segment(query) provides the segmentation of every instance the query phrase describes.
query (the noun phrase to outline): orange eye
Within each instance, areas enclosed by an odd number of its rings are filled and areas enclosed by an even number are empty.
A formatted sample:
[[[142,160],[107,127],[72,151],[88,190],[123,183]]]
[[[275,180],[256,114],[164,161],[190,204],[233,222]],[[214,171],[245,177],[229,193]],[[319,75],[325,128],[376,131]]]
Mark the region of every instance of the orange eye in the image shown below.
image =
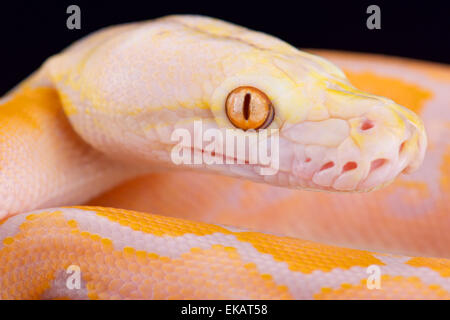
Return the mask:
[[[248,86],[242,86],[231,91],[226,100],[225,106],[227,115],[229,119],[235,127],[245,130],[254,129],[263,129],[269,126],[274,117],[274,109],[272,103],[265,93],[256,88]]]

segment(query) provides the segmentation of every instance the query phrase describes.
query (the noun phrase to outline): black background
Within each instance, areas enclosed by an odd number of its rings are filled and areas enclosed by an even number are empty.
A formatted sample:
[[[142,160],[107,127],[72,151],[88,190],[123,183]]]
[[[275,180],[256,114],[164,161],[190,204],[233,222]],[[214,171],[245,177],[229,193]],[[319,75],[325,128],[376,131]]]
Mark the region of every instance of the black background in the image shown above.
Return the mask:
[[[36,69],[49,56],[61,50],[75,40],[102,27],[120,23],[149,19],[169,14],[186,13],[209,15],[274,35],[300,48],[322,48],[387,54],[440,62],[450,63],[450,7],[446,5],[449,1],[342,1],[302,0],[244,1],[228,0],[192,1],[159,0],[143,1],[67,1],[61,0],[56,2],[36,1],[2,1],[0,8],[0,72],[0,96]],[[66,25],[66,8],[71,4],[78,4],[81,9],[81,30],[67,30]],[[366,28],[367,7],[373,3],[381,7],[381,30],[370,30]]]

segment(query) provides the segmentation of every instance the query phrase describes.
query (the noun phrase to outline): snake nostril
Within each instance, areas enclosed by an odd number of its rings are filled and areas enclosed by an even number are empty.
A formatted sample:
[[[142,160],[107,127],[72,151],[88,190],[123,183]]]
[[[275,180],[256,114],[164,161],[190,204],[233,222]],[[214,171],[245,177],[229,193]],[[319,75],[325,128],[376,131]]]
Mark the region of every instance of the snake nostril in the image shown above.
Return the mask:
[[[367,119],[363,121],[360,128],[363,131],[365,131],[370,129],[374,127],[374,123],[370,120]]]
[[[405,141],[403,142],[402,142],[399,148],[399,154],[401,154],[404,149],[405,145],[406,145],[406,141]]]
[[[342,173],[352,170],[356,169],[358,167],[357,163],[352,161],[353,162],[347,162],[343,167]]]
[[[331,161],[326,163],[321,167],[322,168],[318,171],[322,171],[330,168],[334,166],[334,162]]]

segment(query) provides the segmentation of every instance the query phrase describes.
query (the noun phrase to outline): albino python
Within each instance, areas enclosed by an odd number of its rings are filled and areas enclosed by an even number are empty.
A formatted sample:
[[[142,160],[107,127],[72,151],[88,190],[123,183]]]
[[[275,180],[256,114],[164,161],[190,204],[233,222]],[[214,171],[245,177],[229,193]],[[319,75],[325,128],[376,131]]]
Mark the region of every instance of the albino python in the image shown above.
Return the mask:
[[[450,145],[448,141],[450,126],[450,68],[444,65],[359,54],[319,52],[344,69],[346,75],[329,61],[301,51],[273,37],[211,18],[192,16],[170,16],[152,21],[111,27],[92,34],[49,59],[35,73],[0,100],[0,299],[295,299],[450,298]],[[193,123],[199,119],[207,128],[234,129],[238,134],[255,135],[270,128],[279,141],[279,168],[274,175],[261,175],[259,169],[273,167],[273,163],[174,165],[170,154],[177,142],[171,138],[176,129],[185,129],[194,134]],[[380,270],[379,285],[374,288],[367,284],[373,265]],[[74,267],[79,268],[80,287],[67,285]],[[208,153],[186,145],[182,151]],[[224,159],[230,155],[213,152],[209,155]],[[136,212],[145,211],[164,216]]]

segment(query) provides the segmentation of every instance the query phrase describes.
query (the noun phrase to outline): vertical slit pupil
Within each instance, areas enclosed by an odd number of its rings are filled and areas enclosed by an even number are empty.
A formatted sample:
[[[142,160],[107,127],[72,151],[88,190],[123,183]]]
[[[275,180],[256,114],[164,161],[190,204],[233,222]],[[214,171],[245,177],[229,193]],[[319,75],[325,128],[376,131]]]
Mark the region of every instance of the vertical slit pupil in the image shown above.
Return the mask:
[[[247,93],[244,98],[243,109],[243,115],[246,121],[247,119],[248,121],[250,114],[250,110],[251,94],[249,93]]]

